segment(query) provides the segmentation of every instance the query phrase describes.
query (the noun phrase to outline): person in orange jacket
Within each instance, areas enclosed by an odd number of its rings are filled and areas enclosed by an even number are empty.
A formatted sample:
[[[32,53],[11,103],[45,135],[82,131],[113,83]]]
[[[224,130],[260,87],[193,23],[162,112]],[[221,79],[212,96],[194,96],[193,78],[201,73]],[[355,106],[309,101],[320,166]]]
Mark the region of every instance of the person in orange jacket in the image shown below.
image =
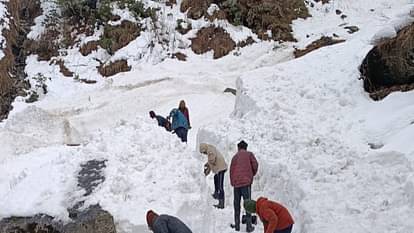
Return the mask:
[[[244,207],[247,213],[257,213],[264,225],[264,233],[291,233],[294,222],[292,217],[286,208],[277,202],[271,201],[264,197],[260,197],[257,201],[251,200],[246,200],[244,203]]]

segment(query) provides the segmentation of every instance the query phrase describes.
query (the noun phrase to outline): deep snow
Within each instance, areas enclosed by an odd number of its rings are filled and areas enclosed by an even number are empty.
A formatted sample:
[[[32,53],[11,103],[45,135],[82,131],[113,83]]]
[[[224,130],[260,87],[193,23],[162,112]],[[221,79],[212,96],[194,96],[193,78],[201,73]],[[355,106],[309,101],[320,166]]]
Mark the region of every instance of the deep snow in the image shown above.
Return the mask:
[[[82,198],[83,191],[76,186],[76,175],[82,163],[91,159],[107,159],[106,180],[86,199],[86,203],[99,203],[114,215],[119,232],[146,232],[145,213],[147,209],[180,216],[197,233],[228,233],[233,232],[228,226],[233,220],[231,188],[226,175],[226,210],[215,210],[212,206],[212,176],[205,178],[201,171],[206,158],[195,150],[200,141],[216,144],[230,162],[238,140],[245,139],[259,160],[259,173],[253,185],[253,198],[263,195],[283,203],[291,210],[296,221],[294,232],[322,233],[335,232],[390,232],[407,233],[414,232],[414,183],[413,166],[414,144],[410,143],[410,138],[414,133],[413,121],[414,117],[413,93],[394,93],[381,102],[373,102],[363,90],[358,73],[359,64],[378,38],[389,36],[389,32],[410,20],[409,15],[413,2],[406,0],[391,1],[383,0],[338,0],[326,5],[317,4],[311,12],[312,18],[294,21],[293,28],[299,41],[294,46],[303,47],[323,35],[335,34],[347,39],[345,43],[320,49],[299,59],[292,60],[293,43],[261,42],[241,49],[238,55],[233,54],[218,60],[212,60],[212,53],[196,56],[188,49],[176,49],[188,54],[188,62],[167,59],[160,63],[165,47],[149,51],[146,46],[154,37],[145,33],[116,54],[114,58],[125,57],[134,70],[103,80],[92,67],[96,66],[95,58],[106,58],[106,54],[102,50],[83,58],[75,48],[64,58],[68,67],[84,78],[99,80],[96,85],[86,85],[62,76],[57,66],[37,61],[35,56],[29,57],[26,70],[31,78],[41,73],[48,78],[49,93],[33,104],[26,104],[21,97],[14,102],[14,110],[0,128],[0,217],[46,213],[68,221],[67,209]],[[173,135],[158,127],[148,116],[149,109],[165,116],[182,99],[186,100],[192,123],[188,144],[183,144]],[[244,38],[251,34],[249,30],[228,26],[233,38]],[[174,20],[181,15],[176,7],[163,9],[166,23],[168,13],[173,13]],[[342,26],[358,25],[360,31],[351,35]],[[237,97],[222,91],[227,87],[237,87]],[[335,13],[335,9],[340,9],[348,16],[344,21]],[[188,39],[174,34],[177,43],[188,43]],[[375,151],[367,144],[384,145]],[[206,23],[199,19],[193,26],[200,27]],[[81,147],[67,147],[68,143],[73,144],[80,143]],[[263,229],[260,223],[255,233]],[[172,24],[162,30],[171,30]]]

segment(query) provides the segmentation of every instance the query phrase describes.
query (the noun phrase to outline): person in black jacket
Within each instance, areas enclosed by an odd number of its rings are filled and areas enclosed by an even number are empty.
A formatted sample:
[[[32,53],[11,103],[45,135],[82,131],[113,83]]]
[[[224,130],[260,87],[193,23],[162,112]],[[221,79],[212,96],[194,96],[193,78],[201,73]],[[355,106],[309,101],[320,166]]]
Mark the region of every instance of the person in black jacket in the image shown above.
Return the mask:
[[[149,114],[152,119],[156,118],[155,119],[157,120],[159,126],[164,127],[167,131],[171,131],[171,123],[165,118],[159,115],[156,115],[154,111],[150,111]]]
[[[154,212],[155,211],[149,210],[147,213],[146,218],[149,229],[155,233],[192,233],[192,231],[179,219],[173,216],[165,215],[159,215]]]

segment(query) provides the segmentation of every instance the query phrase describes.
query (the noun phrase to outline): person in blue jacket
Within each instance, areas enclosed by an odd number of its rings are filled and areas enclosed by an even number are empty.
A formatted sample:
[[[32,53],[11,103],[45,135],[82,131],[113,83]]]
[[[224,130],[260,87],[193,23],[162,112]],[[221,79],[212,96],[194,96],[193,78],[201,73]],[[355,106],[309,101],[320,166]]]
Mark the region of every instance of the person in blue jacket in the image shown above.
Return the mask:
[[[159,126],[164,127],[167,131],[171,131],[171,123],[165,118],[159,115],[156,115],[154,111],[150,111],[149,114],[152,119],[156,118],[155,119],[157,120]]]
[[[179,109],[175,108],[170,113],[169,117],[167,117],[167,119],[168,121],[171,117],[172,119],[172,128],[177,135],[181,140],[183,142],[187,142],[187,137],[189,126],[188,122],[185,116]]]
[[[179,219],[173,216],[167,215],[159,215],[154,212],[155,211],[149,210],[147,213],[146,218],[149,229],[155,233],[192,233],[192,231]]]

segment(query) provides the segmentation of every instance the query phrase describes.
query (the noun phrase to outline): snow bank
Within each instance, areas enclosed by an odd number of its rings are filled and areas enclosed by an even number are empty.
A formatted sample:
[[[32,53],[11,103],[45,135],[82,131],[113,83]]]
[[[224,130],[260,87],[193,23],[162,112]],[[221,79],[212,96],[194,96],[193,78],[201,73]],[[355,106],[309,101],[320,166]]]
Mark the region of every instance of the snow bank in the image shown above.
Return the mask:
[[[397,94],[401,98],[391,100],[393,105],[370,102],[364,93],[359,80],[358,67],[371,46],[368,39],[373,31],[369,30],[358,37],[345,43],[316,51],[302,58],[272,67],[260,69],[244,74],[237,83],[243,98],[237,98],[235,110],[237,118],[221,125],[222,129],[218,129],[215,138],[226,138],[235,145],[238,140],[243,139],[250,144],[249,149],[255,153],[259,161],[259,173],[254,182],[253,191],[254,198],[264,195],[285,204],[292,212],[296,220],[295,232],[366,232],[368,227],[373,231],[411,232],[414,226],[412,221],[408,220],[414,213],[410,208],[412,196],[404,190],[410,189],[412,183],[413,163],[409,157],[414,151],[404,143],[404,137],[412,133],[412,126],[402,125],[403,131],[391,118],[396,117],[405,122],[412,120],[412,94]],[[400,133],[391,137],[400,143],[396,144],[391,140],[387,142],[394,147],[385,146],[381,151],[370,150],[368,146],[370,131],[377,127],[386,132],[395,131]],[[381,109],[381,115],[367,117],[367,113],[377,108]],[[404,107],[399,111],[397,103]]]

